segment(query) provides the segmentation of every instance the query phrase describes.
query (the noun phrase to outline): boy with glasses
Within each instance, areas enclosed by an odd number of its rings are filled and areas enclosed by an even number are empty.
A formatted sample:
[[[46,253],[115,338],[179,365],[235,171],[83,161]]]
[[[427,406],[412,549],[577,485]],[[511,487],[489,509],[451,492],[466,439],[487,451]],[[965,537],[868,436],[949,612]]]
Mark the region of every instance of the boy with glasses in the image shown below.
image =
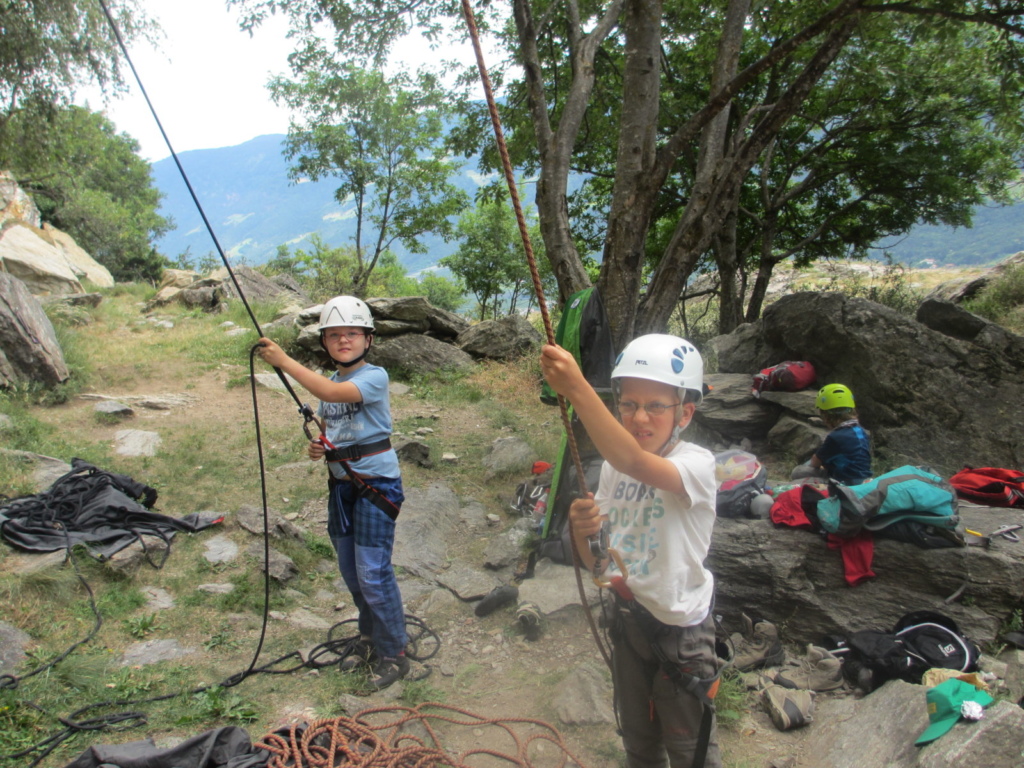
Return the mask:
[[[614,694],[629,768],[678,768],[721,767],[712,702],[720,665],[715,651],[713,615],[714,576],[704,567],[715,519],[716,479],[713,453],[680,439],[703,395],[703,360],[694,346],[682,338],[654,333],[636,339],[620,355],[611,376],[619,417],[617,421],[583,376],[573,356],[561,347],[545,345],[540,356],[543,374],[553,389],[568,399],[605,461],[596,495],[575,500],[569,509],[573,535],[584,564],[596,573],[606,573],[617,586],[611,628]],[[591,552],[590,538],[600,536],[605,527],[609,549],[618,552],[624,566]]]
[[[389,441],[392,427],[389,399],[389,376],[383,368],[367,363],[365,357],[372,343],[374,327],[371,311],[363,301],[351,296],[338,296],[324,304],[319,325],[321,345],[339,369],[329,378],[313,371],[290,357],[272,340],[260,338],[260,358],[291,376],[320,401],[317,415],[322,421],[328,446],[321,440],[311,441],[306,452],[313,462],[326,458],[329,467],[328,532],[337,553],[339,569],[359,611],[358,628],[361,635],[340,665],[344,671],[368,665],[371,683],[378,691],[407,676],[410,666],[404,650],[407,642],[403,604],[391,562],[396,519],[404,498],[398,458]]]

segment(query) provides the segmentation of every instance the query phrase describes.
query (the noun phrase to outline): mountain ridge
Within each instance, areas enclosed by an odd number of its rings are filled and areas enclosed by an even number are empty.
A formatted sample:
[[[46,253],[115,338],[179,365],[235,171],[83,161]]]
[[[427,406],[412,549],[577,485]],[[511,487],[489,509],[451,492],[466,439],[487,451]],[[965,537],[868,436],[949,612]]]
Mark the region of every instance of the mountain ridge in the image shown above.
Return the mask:
[[[284,134],[265,134],[231,147],[191,150],[179,154],[179,159],[224,251],[235,260],[256,266],[274,257],[280,244],[288,245],[291,250],[309,247],[309,237],[315,233],[334,248],[351,243],[355,232],[353,207],[335,199],[336,179],[293,183],[288,176],[288,164],[281,152]],[[882,259],[886,253],[907,266],[980,266],[993,263],[1024,249],[1024,201],[1008,207],[977,207],[972,229],[918,224],[907,235],[881,242],[872,255]],[[174,220],[176,227],[155,243],[159,250],[172,259],[187,251],[194,261],[216,249],[172,157],[152,163],[154,184],[164,195],[159,213]],[[440,259],[456,250],[457,244],[433,235],[423,238],[427,253],[412,254],[396,246],[396,255],[411,275],[435,266]],[[464,163],[452,181],[471,196],[494,176],[481,174],[474,157]]]

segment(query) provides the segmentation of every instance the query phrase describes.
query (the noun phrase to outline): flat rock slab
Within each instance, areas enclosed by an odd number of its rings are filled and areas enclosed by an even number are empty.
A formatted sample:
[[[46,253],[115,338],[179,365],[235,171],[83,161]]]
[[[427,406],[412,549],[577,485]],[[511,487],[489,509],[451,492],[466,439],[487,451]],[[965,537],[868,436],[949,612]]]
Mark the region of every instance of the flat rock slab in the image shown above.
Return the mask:
[[[175,602],[171,594],[162,588],[147,586],[142,589],[142,593],[147,599],[147,609],[154,611],[165,610],[175,607]]]
[[[536,564],[533,578],[524,580],[520,585],[519,602],[534,602],[544,615],[550,617],[572,607],[580,608],[580,597],[573,567],[556,564],[545,557]],[[581,574],[589,605],[597,605],[600,601],[600,592],[587,571]]]
[[[134,411],[130,406],[120,402],[111,400],[97,402],[93,408],[94,412],[105,414],[111,416],[124,417],[126,418],[134,415]]]
[[[298,628],[319,631],[326,631],[334,624],[323,618],[304,608],[298,608],[288,613],[287,622]]]
[[[48,489],[57,479],[71,471],[71,465],[57,458],[25,451],[5,449],[0,448],[0,452],[17,461],[30,465],[33,484],[36,492],[42,492]]]
[[[450,590],[463,600],[474,600],[482,598],[501,583],[494,575],[483,571],[458,564],[455,564],[448,570],[438,575],[436,581]]]
[[[195,653],[197,649],[181,646],[176,639],[156,639],[133,644],[126,649],[121,662],[121,666],[144,666],[164,661],[171,661],[185,657]]]
[[[276,373],[263,373],[254,375],[254,379],[259,386],[275,391],[287,393],[287,390],[280,378]],[[285,375],[289,383],[296,391],[301,388],[297,381],[286,374]]]
[[[239,553],[239,548],[231,539],[224,535],[219,535],[206,540],[204,544],[205,549],[204,558],[212,564],[231,562],[237,558]]]
[[[158,433],[140,430],[120,430],[115,433],[115,452],[120,455],[137,457],[142,456],[155,456],[157,449],[163,443]]]
[[[13,674],[16,667],[27,657],[23,649],[30,641],[29,635],[17,628],[4,622],[0,621],[0,673],[7,674]]]

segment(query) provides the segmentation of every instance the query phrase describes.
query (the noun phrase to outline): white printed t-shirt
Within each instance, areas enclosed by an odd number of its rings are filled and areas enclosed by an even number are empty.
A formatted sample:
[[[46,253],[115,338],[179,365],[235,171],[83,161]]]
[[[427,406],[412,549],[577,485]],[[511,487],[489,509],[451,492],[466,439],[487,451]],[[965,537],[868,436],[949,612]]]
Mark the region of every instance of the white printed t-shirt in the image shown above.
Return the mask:
[[[716,481],[714,455],[709,451],[692,443],[680,442],[665,457],[676,466],[689,497],[688,503],[682,496],[644,485],[604,463],[595,500],[601,512],[609,516],[609,546],[619,552],[629,573],[626,583],[638,601],[663,623],[676,626],[690,626],[701,622],[709,611],[714,591],[714,577],[704,566],[715,520]],[[614,560],[609,567],[608,575],[619,575]]]

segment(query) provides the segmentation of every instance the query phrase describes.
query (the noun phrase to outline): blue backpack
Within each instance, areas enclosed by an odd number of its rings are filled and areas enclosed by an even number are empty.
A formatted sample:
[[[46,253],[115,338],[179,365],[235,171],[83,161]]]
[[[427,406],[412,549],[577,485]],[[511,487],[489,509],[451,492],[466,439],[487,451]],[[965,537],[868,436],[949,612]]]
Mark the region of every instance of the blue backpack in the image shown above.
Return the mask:
[[[830,483],[830,495],[817,503],[817,516],[824,530],[843,536],[854,535],[864,528],[877,531],[899,522],[912,521],[942,529],[953,530],[958,523],[956,493],[952,486],[941,477],[922,468],[906,465],[857,486],[847,486],[837,483]]]

